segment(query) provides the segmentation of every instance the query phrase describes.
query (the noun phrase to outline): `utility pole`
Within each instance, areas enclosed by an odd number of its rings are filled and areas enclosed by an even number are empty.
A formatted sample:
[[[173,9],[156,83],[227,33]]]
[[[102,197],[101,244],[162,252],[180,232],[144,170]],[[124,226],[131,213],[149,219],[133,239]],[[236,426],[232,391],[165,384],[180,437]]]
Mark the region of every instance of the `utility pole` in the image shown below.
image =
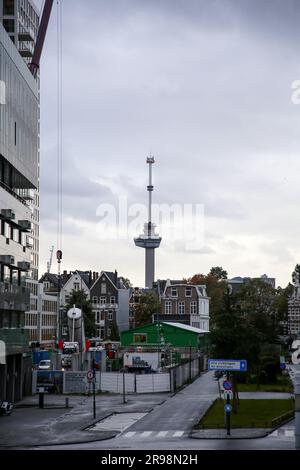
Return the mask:
[[[300,373],[296,373],[295,376],[294,390],[295,398],[295,446],[296,450],[300,450]]]
[[[125,368],[123,368],[123,404],[127,403],[126,402],[125,391]]]
[[[189,379],[191,382],[192,378],[192,349],[191,344],[190,342],[189,351]]]
[[[95,367],[95,351],[93,351],[93,364],[92,362],[93,368],[93,417],[95,420],[96,416],[96,404],[95,387],[96,378]]]

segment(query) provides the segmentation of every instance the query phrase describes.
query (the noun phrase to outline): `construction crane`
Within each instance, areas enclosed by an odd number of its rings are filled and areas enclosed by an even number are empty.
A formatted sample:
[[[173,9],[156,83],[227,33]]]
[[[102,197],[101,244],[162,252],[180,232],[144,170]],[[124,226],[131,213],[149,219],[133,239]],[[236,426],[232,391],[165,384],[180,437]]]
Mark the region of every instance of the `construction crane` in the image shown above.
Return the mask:
[[[52,264],[53,255],[54,249],[54,247],[53,244],[50,250],[50,259],[47,263],[47,272],[50,273]]]
[[[36,78],[40,63],[40,60],[44,43],[45,38],[50,17],[53,4],[53,0],[45,0],[44,8],[43,11],[39,27],[35,46],[33,55],[32,60],[29,66],[29,69],[34,77]]]

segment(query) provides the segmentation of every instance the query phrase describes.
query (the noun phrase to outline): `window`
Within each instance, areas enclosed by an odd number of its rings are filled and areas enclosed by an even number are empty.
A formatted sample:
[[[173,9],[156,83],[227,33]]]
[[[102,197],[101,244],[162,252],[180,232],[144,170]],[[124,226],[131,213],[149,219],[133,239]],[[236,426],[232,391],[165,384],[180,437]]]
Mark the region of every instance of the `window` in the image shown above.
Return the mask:
[[[178,304],[178,313],[179,315],[183,315],[185,312],[185,305],[184,301],[180,301]]]
[[[135,334],[134,335],[134,343],[147,343],[147,334],[139,333]]]
[[[113,313],[110,309],[110,311],[108,311],[108,320],[111,321],[113,320]]]
[[[110,302],[111,304],[115,304],[115,296],[111,296],[110,298]]]
[[[74,282],[74,290],[79,291],[79,283],[78,282]]]
[[[100,321],[100,312],[98,311],[96,311],[96,323],[99,323]]]
[[[103,282],[101,284],[101,294],[106,294],[106,284],[107,283]]]
[[[105,305],[106,303],[106,297],[101,296],[100,299],[100,305]]]
[[[196,301],[192,301],[190,304],[190,314],[193,315],[197,314],[197,305]]]
[[[188,286],[190,287],[186,287],[185,290],[185,296],[187,297],[191,297],[192,293],[192,287]]]
[[[173,297],[177,297],[177,288],[176,287],[172,287],[171,290],[171,296]]]
[[[98,297],[97,296],[93,296],[92,298],[92,302],[93,304],[97,304],[98,302]]]
[[[3,15],[14,15],[14,0],[4,0],[3,3]]]
[[[172,302],[170,301],[166,301],[165,304],[165,314],[171,314],[172,312]]]

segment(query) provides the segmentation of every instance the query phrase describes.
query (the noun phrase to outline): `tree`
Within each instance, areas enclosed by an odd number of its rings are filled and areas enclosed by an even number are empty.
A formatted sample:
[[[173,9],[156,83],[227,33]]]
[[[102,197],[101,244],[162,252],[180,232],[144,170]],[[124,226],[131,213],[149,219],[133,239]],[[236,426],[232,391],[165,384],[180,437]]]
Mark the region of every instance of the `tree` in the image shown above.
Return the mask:
[[[89,338],[96,336],[96,330],[95,319],[94,315],[92,311],[92,306],[91,302],[88,298],[88,294],[83,290],[72,290],[67,304],[66,303],[65,307],[67,311],[72,308],[74,305],[82,310],[83,315],[85,332],[85,336]]]
[[[209,304],[210,314],[210,325],[213,326],[217,313],[223,309],[223,303],[224,295],[227,291],[228,287],[227,282],[223,279],[218,278],[210,273],[206,275],[202,274],[196,274],[187,280],[189,282],[196,285],[205,285],[207,294],[210,300],[210,306]]]
[[[127,278],[121,276],[119,279],[120,279],[126,289],[128,289],[132,287],[132,285],[131,281]]]
[[[215,277],[220,280],[221,279],[226,279],[228,278],[228,274],[226,270],[225,270],[220,266],[215,266],[217,267],[212,267],[209,273],[211,275]]]
[[[138,303],[135,308],[135,321],[136,327],[141,326],[145,324],[151,323],[153,314],[160,312],[160,303],[157,296],[153,291],[149,291],[142,294]]]
[[[116,322],[114,321],[112,324],[111,328],[111,332],[110,339],[113,341],[119,341],[120,338],[119,331],[118,327]]]

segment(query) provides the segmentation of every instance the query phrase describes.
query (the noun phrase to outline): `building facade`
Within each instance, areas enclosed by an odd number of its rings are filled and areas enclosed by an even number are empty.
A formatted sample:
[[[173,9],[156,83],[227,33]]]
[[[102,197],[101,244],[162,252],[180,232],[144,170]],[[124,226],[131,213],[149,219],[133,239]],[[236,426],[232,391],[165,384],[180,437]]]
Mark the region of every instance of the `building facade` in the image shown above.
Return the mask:
[[[39,255],[39,161],[40,157],[39,152],[40,141],[39,132],[39,75],[36,80],[37,92],[38,101],[33,108],[30,103],[22,94],[16,97],[20,107],[31,108],[31,121],[24,119],[24,115],[19,117],[23,119],[22,125],[16,120],[14,123],[16,140],[19,140],[21,147],[31,154],[36,161],[34,165],[34,178],[36,179],[34,187],[23,187],[15,188],[16,193],[25,201],[31,212],[31,227],[26,237],[26,247],[31,251],[30,258],[31,269],[26,281],[26,283],[30,290],[30,301],[28,309],[25,315],[25,326],[29,333],[29,342],[38,340],[36,333],[39,325],[38,304],[38,277]],[[0,0],[0,21],[3,25],[9,37],[25,63],[29,64],[32,58],[39,25],[39,13],[34,3],[29,0]],[[31,133],[33,125],[35,129],[34,135]]]
[[[237,292],[242,286],[248,283],[252,280],[260,280],[268,284],[275,289],[276,285],[276,279],[274,278],[269,277],[265,274],[264,274],[259,277],[252,278],[250,277],[242,277],[238,276],[227,280],[228,285],[229,289],[229,292],[233,294]]]
[[[159,280],[156,286],[161,305],[161,310],[158,315],[154,315],[154,321],[177,322],[208,331],[209,331],[209,299],[206,292],[206,286],[202,285],[195,285],[172,280],[169,279],[165,281]]]
[[[38,189],[38,137],[39,99],[38,84],[31,74],[24,60],[2,24],[8,2],[1,1],[0,6],[0,163],[0,220],[1,226],[0,247],[0,338],[6,345],[6,363],[0,365],[0,397],[15,401],[21,398],[27,387],[28,375],[31,371],[31,360],[28,349],[29,338],[25,326],[25,311],[30,311],[30,283],[38,276],[34,269],[38,265],[33,263],[33,217],[32,208],[26,195],[30,194],[34,195]],[[16,2],[12,2],[15,14]]]
[[[121,280],[118,276],[117,272],[102,271],[91,287],[90,292],[90,296],[97,329],[97,336],[102,340],[111,337],[113,329],[113,327],[117,327],[119,332],[129,329],[129,290],[124,287]]]

